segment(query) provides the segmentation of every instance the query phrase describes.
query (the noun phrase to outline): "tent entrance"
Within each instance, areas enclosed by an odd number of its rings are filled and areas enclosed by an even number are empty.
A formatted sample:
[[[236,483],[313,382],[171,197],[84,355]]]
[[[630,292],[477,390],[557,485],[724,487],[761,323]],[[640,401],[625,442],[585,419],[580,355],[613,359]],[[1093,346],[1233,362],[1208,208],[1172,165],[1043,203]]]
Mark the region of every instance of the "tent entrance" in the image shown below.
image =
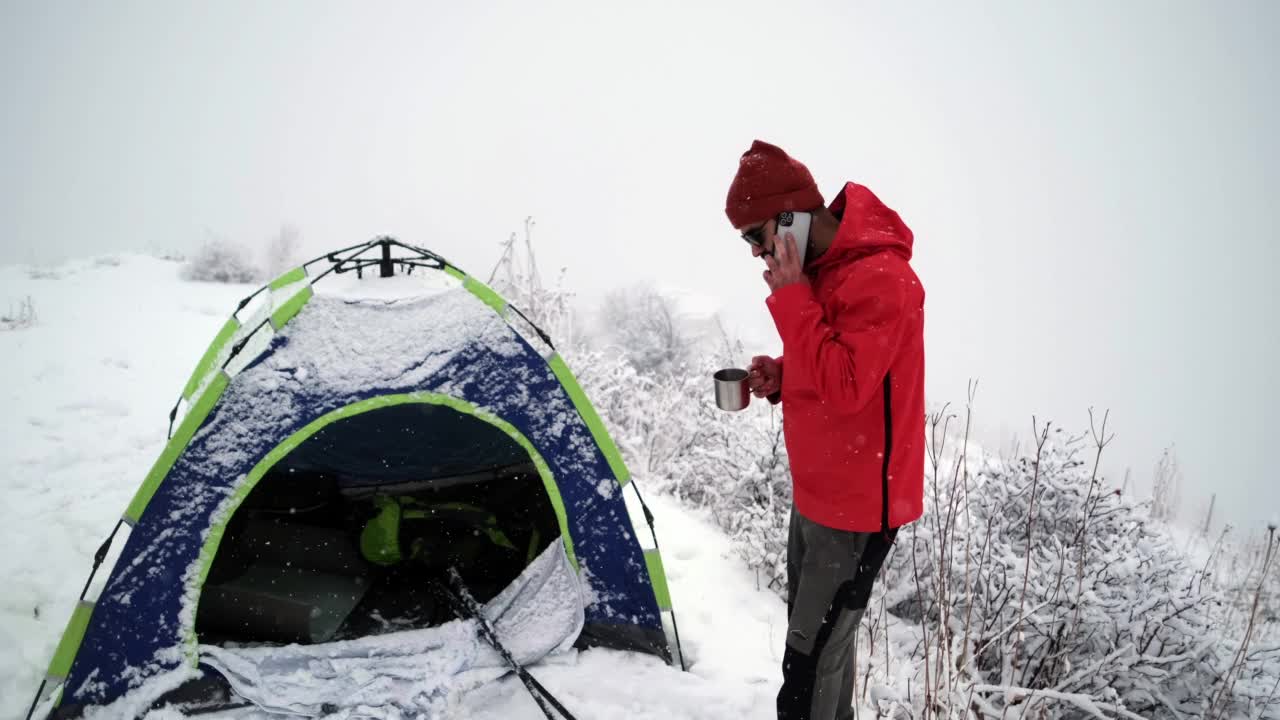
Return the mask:
[[[231,517],[201,593],[195,630],[202,643],[317,643],[438,625],[453,618],[434,589],[449,567],[456,567],[481,603],[495,596],[560,535],[560,525],[542,479],[527,452],[504,431],[479,418],[440,404],[408,403],[370,410],[326,425],[271,468]]]

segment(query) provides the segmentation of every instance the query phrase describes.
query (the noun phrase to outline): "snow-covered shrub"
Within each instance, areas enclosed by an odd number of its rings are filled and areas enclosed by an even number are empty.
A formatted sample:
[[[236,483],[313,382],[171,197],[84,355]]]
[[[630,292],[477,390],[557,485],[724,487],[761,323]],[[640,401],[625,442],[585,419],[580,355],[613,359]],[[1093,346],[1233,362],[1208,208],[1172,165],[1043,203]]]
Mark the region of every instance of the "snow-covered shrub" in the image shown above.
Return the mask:
[[[674,325],[673,300],[648,287],[612,294],[603,319],[624,325],[607,334],[605,347],[574,358],[580,382],[610,430],[632,472],[641,477],[646,486],[673,496],[689,506],[705,509],[734,542],[735,549],[758,578],[760,586],[785,595],[785,550],[792,491],[779,410],[756,398],[745,412],[725,412],[715,406],[712,373],[719,368],[734,366],[745,354],[741,344],[724,335],[718,347],[703,347],[681,335]],[[633,318],[651,314],[653,322],[637,322]]]
[[[982,456],[966,458],[964,448],[939,449],[939,418],[933,417],[925,518],[903,530],[883,574],[893,613],[921,623],[921,664],[916,668],[920,706],[957,718],[972,710],[987,716],[1109,717],[1131,712],[1142,717],[1258,716],[1277,677],[1264,671],[1265,655],[1233,657],[1243,638],[1224,623],[1222,594],[1213,586],[1196,581],[1197,571],[1144,507],[1131,503],[1097,475],[1097,458],[1108,439],[1103,428],[1090,452],[1083,439],[1049,427],[1038,433],[1035,451],[1005,462]]]
[[[267,278],[275,278],[296,266],[300,260],[299,256],[301,233],[295,226],[285,225],[268,241],[264,255],[264,265]]]
[[[714,405],[708,373],[692,373],[682,381],[678,375],[659,377],[641,375],[627,359],[617,356],[612,362],[582,363],[579,379],[622,450],[629,466],[650,487],[671,495],[691,506],[705,508],[732,539],[747,565],[758,573],[762,583],[781,593],[785,588],[785,541],[791,490],[788,465],[782,443],[780,415],[776,411],[753,408],[743,413],[725,413]]]
[[[746,412],[732,413],[719,410],[713,401],[712,369],[728,365],[728,355],[741,356],[740,350],[708,358],[683,370],[641,372],[625,356],[594,351],[588,356],[574,358],[581,384],[605,422],[633,472],[641,476],[647,487],[672,495],[690,506],[704,508],[735,542],[736,549],[762,583],[780,594],[785,593],[785,547],[792,492],[787,458],[783,444],[780,412],[757,399]]]
[[[718,414],[708,428],[706,443],[692,449],[691,464],[707,466],[706,471],[694,475],[694,482],[705,479],[705,487],[694,487],[695,498],[711,510],[718,523],[734,540],[739,553],[756,573],[761,585],[785,597],[786,585],[786,549],[792,492],[789,464],[784,445],[780,412],[756,410],[751,414],[725,414],[708,401],[711,411]],[[687,487],[675,484],[676,494],[691,495]]]
[[[690,342],[682,333],[677,321],[675,305],[672,299],[664,296],[651,286],[639,285],[612,291],[605,297],[600,310],[600,320],[605,338],[641,373],[668,375],[687,365]]]
[[[574,295],[564,288],[565,268],[561,270],[555,287],[545,286],[538,268],[532,242],[533,217],[527,217],[525,223],[525,241],[523,245],[518,244],[516,234],[512,233],[503,247],[503,253],[486,282],[510,302],[514,310],[548,334],[564,357],[568,357],[581,347],[571,303]]]
[[[251,256],[247,248],[224,239],[211,239],[200,247],[183,268],[182,277],[190,281],[229,283],[248,283],[257,281],[261,278],[258,270],[252,263]]]
[[[63,271],[55,267],[49,266],[35,266],[28,269],[27,275],[30,279],[41,280],[57,280],[63,278]]]
[[[36,314],[31,296],[26,296],[16,306],[10,305],[8,312],[0,317],[0,330],[18,330],[32,327],[36,322]]]
[[[1166,448],[1154,469],[1152,483],[1152,500],[1150,510],[1152,517],[1168,522],[1177,521],[1181,500],[1182,474],[1173,448]]]
[[[1280,563],[1280,540],[1276,537],[1277,523],[1273,520],[1262,535],[1253,535],[1239,542],[1218,542],[1213,554],[1201,570],[1196,581],[1214,585],[1225,598],[1225,609],[1221,614],[1220,625],[1228,630],[1227,635],[1239,638],[1232,659],[1234,669],[1227,673],[1228,677],[1270,688],[1265,700],[1266,710],[1259,712],[1258,717],[1280,717],[1280,639]],[[1229,525],[1222,539],[1226,539],[1230,529]]]

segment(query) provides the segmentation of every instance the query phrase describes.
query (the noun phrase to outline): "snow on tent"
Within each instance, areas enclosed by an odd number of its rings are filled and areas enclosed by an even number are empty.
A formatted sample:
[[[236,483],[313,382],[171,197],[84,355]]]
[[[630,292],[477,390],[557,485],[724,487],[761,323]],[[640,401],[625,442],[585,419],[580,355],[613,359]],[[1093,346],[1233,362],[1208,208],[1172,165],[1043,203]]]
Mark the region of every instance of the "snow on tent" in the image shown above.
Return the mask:
[[[110,716],[135,716],[163,706],[181,712],[239,705],[305,715],[323,715],[348,707],[424,710],[461,685],[483,682],[507,672],[498,653],[478,639],[476,620],[456,618],[440,580],[454,567],[517,662],[528,663],[571,647],[605,646],[679,659],[679,646],[651,516],[595,411],[547,337],[494,291],[428,251],[382,237],[314,260],[281,276],[242,302],[197,365],[170,418],[171,438],[111,534],[127,527],[128,536],[98,597],[86,598],[92,575],[52,660],[42,693],[54,717],[77,717],[104,708]],[[95,558],[95,572],[108,554],[110,536]]]

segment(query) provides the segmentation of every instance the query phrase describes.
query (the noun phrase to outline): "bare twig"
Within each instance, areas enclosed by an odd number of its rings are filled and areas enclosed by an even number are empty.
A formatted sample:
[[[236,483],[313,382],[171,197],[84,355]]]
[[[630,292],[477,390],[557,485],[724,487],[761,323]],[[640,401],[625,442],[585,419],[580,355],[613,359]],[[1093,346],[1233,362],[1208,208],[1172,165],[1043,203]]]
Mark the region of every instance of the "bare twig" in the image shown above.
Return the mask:
[[[1134,720],[1146,720],[1142,716],[1135,714],[1115,705],[1097,700],[1085,694],[1063,693],[1050,690],[994,685],[975,685],[974,690],[979,693],[1002,693],[1007,695],[1024,696],[1029,700],[1034,697],[1047,698],[1069,703],[1095,717],[1110,720],[1104,711],[1110,712],[1117,716]]]
[[[1268,527],[1267,548],[1260,575],[1243,638],[1230,666],[1223,683],[1219,686],[1210,702],[1207,717],[1218,717],[1227,712],[1235,682],[1244,664],[1255,626],[1259,604],[1269,567],[1276,547],[1275,538],[1275,525]]]
[[[1018,625],[1013,635],[1015,643],[1012,666],[1015,673],[1021,670],[1019,663],[1024,649],[1021,634],[1021,625],[1030,573],[1030,565],[1032,553],[1032,539],[1036,493],[1039,487],[1044,448],[1049,434],[1051,423],[1046,422],[1043,430],[1038,429],[1036,420],[1033,415],[1033,431],[1036,437],[1037,446],[1030,500],[1028,508],[1025,541],[1026,548],[1022,592],[1019,600]]]

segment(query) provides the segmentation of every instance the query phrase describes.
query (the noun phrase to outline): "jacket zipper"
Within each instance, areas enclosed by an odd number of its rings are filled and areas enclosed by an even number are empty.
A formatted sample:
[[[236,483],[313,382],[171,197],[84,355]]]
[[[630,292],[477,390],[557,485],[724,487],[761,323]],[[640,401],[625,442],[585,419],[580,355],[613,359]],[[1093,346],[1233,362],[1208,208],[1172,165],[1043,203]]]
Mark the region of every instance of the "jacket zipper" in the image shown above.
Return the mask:
[[[883,384],[884,410],[884,435],[885,441],[882,468],[882,494],[881,531],[885,533],[889,532],[889,477],[892,443],[891,374],[887,372]]]

